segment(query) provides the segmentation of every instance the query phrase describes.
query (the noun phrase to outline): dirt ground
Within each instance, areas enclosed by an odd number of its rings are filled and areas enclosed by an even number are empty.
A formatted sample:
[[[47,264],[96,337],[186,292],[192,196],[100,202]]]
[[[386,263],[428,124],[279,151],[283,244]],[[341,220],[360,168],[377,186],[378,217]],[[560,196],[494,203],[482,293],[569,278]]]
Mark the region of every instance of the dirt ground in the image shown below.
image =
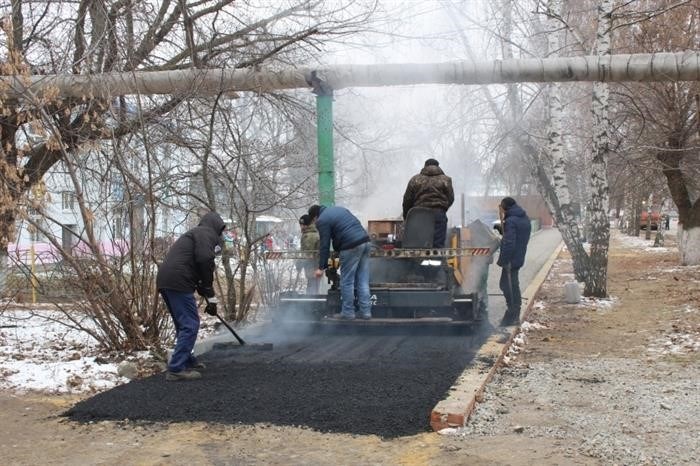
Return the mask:
[[[562,285],[573,277],[566,251],[561,254],[540,294],[521,345],[494,378],[468,426],[442,435],[430,433],[388,440],[373,436],[318,433],[306,428],[257,425],[226,426],[202,423],[142,424],[123,422],[76,423],[59,416],[78,400],[64,396],[0,393],[0,461],[4,464],[248,464],[529,464],[700,464],[698,421],[700,410],[700,267],[678,267],[672,238],[667,238],[665,250],[632,248],[615,233],[610,256],[609,301],[565,305]]]

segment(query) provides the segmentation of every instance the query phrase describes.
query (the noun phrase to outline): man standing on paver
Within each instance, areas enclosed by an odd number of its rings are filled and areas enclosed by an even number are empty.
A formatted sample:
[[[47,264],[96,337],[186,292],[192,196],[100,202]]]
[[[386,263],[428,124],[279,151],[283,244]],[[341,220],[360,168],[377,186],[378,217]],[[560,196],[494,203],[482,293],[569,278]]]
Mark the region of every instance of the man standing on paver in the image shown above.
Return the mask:
[[[340,270],[341,310],[339,317],[346,320],[355,320],[354,296],[357,289],[357,301],[359,317],[366,320],[371,319],[371,309],[369,279],[369,266],[370,238],[358,219],[346,208],[335,206],[326,207],[313,204],[309,209],[308,214],[316,225],[320,237],[319,256],[319,267],[315,272],[315,277],[320,278],[328,266],[331,241],[334,250],[339,252]]]
[[[440,248],[445,247],[447,228],[447,219],[446,212],[454,201],[454,193],[451,178],[444,173],[437,160],[431,158],[425,161],[424,168],[416,175],[411,178],[406,188],[403,198],[403,217],[405,221],[409,210],[414,207],[422,207],[432,209],[434,213],[434,224],[433,247]]]
[[[519,270],[523,266],[531,231],[531,225],[530,220],[525,211],[510,197],[504,197],[499,205],[499,213],[502,220],[503,232],[500,249],[500,254],[497,263],[502,268],[502,272],[499,285],[505,297],[507,308],[500,325],[507,326],[519,323],[521,300],[521,295],[519,281]]]
[[[207,300],[206,312],[211,315],[216,315],[217,300],[213,287],[216,253],[222,242],[222,234],[225,229],[225,223],[217,212],[209,212],[202,217],[198,226],[181,235],[170,248],[158,270],[156,281],[157,287],[172,317],[176,331],[176,344],[168,365],[166,380],[171,381],[197,379],[201,377],[201,373],[195,370],[204,368],[203,364],[198,362],[192,353],[198,332],[200,323],[194,291]]]

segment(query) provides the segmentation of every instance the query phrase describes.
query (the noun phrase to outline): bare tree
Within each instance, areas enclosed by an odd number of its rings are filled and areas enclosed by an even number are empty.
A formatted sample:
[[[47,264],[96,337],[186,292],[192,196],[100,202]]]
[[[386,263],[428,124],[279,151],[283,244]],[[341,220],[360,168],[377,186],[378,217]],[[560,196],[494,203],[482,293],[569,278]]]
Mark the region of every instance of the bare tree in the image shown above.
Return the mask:
[[[234,100],[217,98],[212,105],[188,105],[189,114],[198,113],[197,117],[177,126],[179,134],[188,134],[187,148],[201,169],[193,175],[201,180],[201,191],[190,192],[192,196],[199,197],[198,203],[218,212],[231,221],[230,229],[235,230],[235,241],[226,248],[223,255],[224,280],[221,287],[226,297],[225,308],[226,315],[239,321],[246,318],[254,302],[259,301],[261,290],[269,289],[263,281],[268,278],[264,273],[264,257],[261,253],[261,245],[268,232],[260,230],[257,219],[261,214],[276,215],[286,218],[296,218],[295,211],[315,197],[315,172],[313,135],[304,133],[302,129],[312,116],[309,102],[296,101],[288,96],[263,95],[259,96],[245,96]]]
[[[663,83],[631,84],[623,87],[619,85],[615,96],[619,104],[618,117],[623,122],[621,129],[627,136],[624,147],[636,163],[636,180],[645,186],[636,193],[647,202],[651,198],[653,203],[659,204],[668,192],[679,212],[679,246],[682,265],[700,265],[700,188],[697,181],[700,170],[698,153],[700,146],[700,85],[696,81],[669,84]],[[700,46],[700,10],[691,2],[657,2],[651,9],[647,4],[634,2],[626,5],[615,12],[620,24],[617,34],[622,45],[627,51],[638,52],[661,49],[669,50],[696,49]],[[658,187],[659,178],[666,180],[667,189],[662,189]]]
[[[1,156],[0,211],[0,282],[6,278],[8,242],[15,236],[16,219],[27,218],[27,194],[62,161],[68,164],[75,176],[74,187],[85,229],[75,234],[96,262],[87,269],[75,262],[71,270],[100,291],[92,304],[103,306],[99,311],[118,320],[134,307],[157,320],[158,314],[152,277],[153,264],[157,262],[157,209],[169,208],[157,188],[164,175],[159,169],[168,167],[154,155],[154,136],[170,114],[194,96],[191,87],[172,95],[151,97],[110,93],[106,97],[84,92],[71,96],[61,95],[55,87],[44,87],[39,93],[27,88],[20,96],[10,97],[11,90],[3,84],[0,123]],[[363,29],[375,6],[371,0],[362,4],[303,0],[263,9],[248,1],[206,0],[192,4],[184,2],[62,1],[37,3],[18,0],[11,3],[12,14],[2,19],[2,27],[0,67],[4,76],[24,82],[54,74],[67,75],[77,79],[102,73],[175,72],[186,69],[229,67],[235,69],[254,69],[262,64],[272,67],[290,64],[290,60],[311,60],[326,44]],[[111,259],[101,256],[98,235],[92,231],[98,210],[79,181],[90,164],[83,159],[100,152],[99,147],[113,147],[116,151],[106,164],[123,164],[118,171],[124,177],[125,203],[122,213],[129,224],[129,256],[121,257],[130,272],[119,278]],[[113,327],[118,335],[108,335],[110,323],[105,329],[105,344],[133,349],[146,346],[155,339],[142,321],[132,319]],[[138,147],[144,152],[143,163],[135,166],[120,158],[121,152],[129,153]],[[135,297],[129,305],[108,300],[107,296]],[[56,242],[57,251],[70,263],[70,252]],[[139,267],[148,272],[135,276]],[[126,290],[137,282],[140,289]],[[99,282],[90,274],[99,272]],[[47,222],[36,222],[40,229]],[[91,290],[77,286],[87,294]]]

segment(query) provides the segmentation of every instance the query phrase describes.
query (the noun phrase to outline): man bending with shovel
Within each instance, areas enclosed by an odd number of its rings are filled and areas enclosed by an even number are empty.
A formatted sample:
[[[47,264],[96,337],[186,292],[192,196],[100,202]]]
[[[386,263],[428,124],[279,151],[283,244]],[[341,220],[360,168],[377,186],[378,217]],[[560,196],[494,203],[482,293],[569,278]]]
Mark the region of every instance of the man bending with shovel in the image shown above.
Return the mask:
[[[202,374],[196,370],[204,368],[203,364],[198,362],[192,353],[196,341],[200,323],[194,292],[196,291],[208,301],[205,311],[212,316],[217,316],[217,301],[213,287],[216,249],[221,245],[221,235],[225,228],[225,223],[217,212],[209,212],[203,216],[198,226],[181,235],[170,248],[158,270],[156,281],[157,287],[172,317],[176,331],[176,344],[168,365],[166,380],[170,381],[200,379]]]

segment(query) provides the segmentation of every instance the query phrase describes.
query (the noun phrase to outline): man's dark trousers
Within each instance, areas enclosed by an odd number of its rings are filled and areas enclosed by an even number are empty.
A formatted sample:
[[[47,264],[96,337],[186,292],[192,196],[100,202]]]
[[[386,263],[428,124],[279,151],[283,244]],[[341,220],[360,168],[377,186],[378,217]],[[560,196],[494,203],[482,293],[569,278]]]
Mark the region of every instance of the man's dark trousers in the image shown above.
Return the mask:
[[[519,268],[503,267],[500,279],[499,286],[503,293],[507,305],[506,316],[513,317],[519,317],[521,304],[521,295],[519,283]]]
[[[176,331],[176,344],[172,355],[168,364],[168,370],[172,372],[179,372],[196,364],[196,360],[192,354],[200,325],[200,321],[195,298],[193,293],[175,291],[173,290],[161,289],[160,292],[172,317]]]
[[[446,241],[447,217],[445,211],[440,209],[434,209],[435,212],[434,221],[433,247],[438,248],[444,248]]]

